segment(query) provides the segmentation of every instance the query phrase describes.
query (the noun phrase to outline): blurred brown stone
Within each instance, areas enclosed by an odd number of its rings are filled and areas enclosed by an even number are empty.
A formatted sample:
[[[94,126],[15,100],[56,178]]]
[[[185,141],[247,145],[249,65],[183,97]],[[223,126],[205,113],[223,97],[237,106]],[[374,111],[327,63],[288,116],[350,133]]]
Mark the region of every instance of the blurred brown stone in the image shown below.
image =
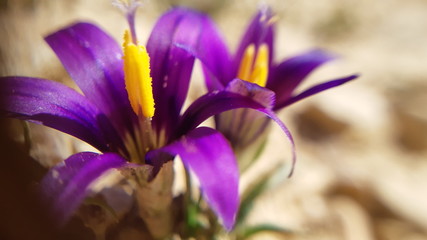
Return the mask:
[[[395,110],[395,119],[398,133],[397,134],[397,138],[398,142],[401,146],[407,150],[414,151],[422,151],[427,149],[427,121],[424,120],[412,115],[407,113],[404,109],[400,109],[398,106]]]
[[[348,129],[348,125],[345,123],[333,118],[319,108],[313,105],[311,105],[302,112],[298,114],[294,117],[294,121],[296,124],[298,133],[303,137],[309,140],[316,141],[320,141],[325,140],[329,138],[338,136]]]
[[[390,98],[393,104],[393,111],[394,117],[393,121],[396,127],[396,136],[398,144],[406,150],[411,151],[422,151],[427,149],[427,111],[423,110],[426,106],[427,102],[427,86],[423,85],[415,85],[413,86],[405,86],[405,88],[393,91],[390,95]]]

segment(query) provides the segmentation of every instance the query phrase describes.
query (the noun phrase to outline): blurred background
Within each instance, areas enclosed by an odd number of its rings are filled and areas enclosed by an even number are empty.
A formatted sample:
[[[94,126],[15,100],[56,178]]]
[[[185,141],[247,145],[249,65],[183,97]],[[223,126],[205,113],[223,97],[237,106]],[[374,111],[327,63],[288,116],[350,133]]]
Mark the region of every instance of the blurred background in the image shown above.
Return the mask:
[[[273,223],[295,232],[286,236],[270,234],[257,235],[254,239],[299,239],[392,240],[403,239],[416,240],[427,239],[427,57],[427,1],[423,0],[317,0],[268,0],[147,0],[137,16],[137,30],[141,40],[145,41],[157,17],[173,5],[183,4],[208,13],[215,21],[233,53],[250,18],[262,4],[270,5],[279,18],[276,27],[276,62],[314,48],[321,48],[338,54],[341,58],[320,68],[303,83],[302,89],[319,82],[341,76],[360,73],[359,79],[296,104],[282,111],[279,115],[293,133],[297,145],[298,161],[294,176],[289,179],[285,177],[258,200],[250,219],[250,224]],[[43,40],[44,36],[73,22],[84,20],[94,22],[120,41],[126,23],[119,10],[113,7],[108,0],[49,1],[45,0],[0,0],[0,76],[19,75],[47,78],[74,86],[54,54]],[[2,221],[4,239],[25,239],[6,229],[16,223],[24,223],[22,219],[27,219],[26,226],[45,217],[37,204],[19,199],[28,198],[26,190],[33,180],[42,176],[37,168],[28,163],[35,159],[43,166],[49,166],[85,147],[72,138],[43,127],[30,125],[31,147],[17,144],[9,148],[9,141],[1,145],[5,152],[3,171],[16,174],[1,174],[2,208],[9,209],[10,215],[17,219]],[[251,176],[270,169],[279,161],[286,162],[289,155],[279,144],[286,143],[280,131],[272,127],[267,150],[242,181],[243,187],[250,182]],[[200,71],[195,72],[189,99],[194,98],[204,90]],[[24,131],[8,134],[14,141],[22,142]],[[49,226],[40,226],[27,231],[37,232]],[[21,122],[10,121],[22,130]],[[28,149],[29,159],[25,153],[21,148]],[[49,239],[43,233],[39,239]],[[24,153],[21,157],[12,152]],[[1,137],[9,137],[5,132]]]

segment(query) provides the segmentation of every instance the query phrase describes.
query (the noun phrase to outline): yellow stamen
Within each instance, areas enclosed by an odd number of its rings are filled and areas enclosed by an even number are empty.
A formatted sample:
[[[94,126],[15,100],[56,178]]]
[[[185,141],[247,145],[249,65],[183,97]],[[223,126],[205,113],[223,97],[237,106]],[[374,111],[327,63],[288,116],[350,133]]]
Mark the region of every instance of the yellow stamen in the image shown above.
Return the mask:
[[[240,64],[238,75],[237,77],[240,79],[247,81],[249,81],[250,75],[251,77],[252,66],[255,55],[255,46],[252,44],[250,44],[246,49],[244,53],[243,57]]]
[[[268,71],[269,53],[268,47],[266,44],[262,44],[258,49],[258,50],[252,73],[250,78],[250,82],[258,84],[260,86],[265,87],[268,75]]]
[[[269,62],[269,51],[267,43],[260,45],[255,53],[255,48],[254,44],[250,44],[246,49],[242,59],[237,77],[243,80],[253,83],[257,84],[260,86],[265,87],[268,76]],[[254,56],[256,52],[256,57]]]
[[[123,48],[124,54],[124,68],[126,88],[133,111],[138,115],[142,114],[144,117],[149,118],[153,117],[155,112],[152,85],[152,79],[150,75],[150,59],[145,47],[141,45],[136,45],[132,42],[132,38],[129,31],[125,31]]]

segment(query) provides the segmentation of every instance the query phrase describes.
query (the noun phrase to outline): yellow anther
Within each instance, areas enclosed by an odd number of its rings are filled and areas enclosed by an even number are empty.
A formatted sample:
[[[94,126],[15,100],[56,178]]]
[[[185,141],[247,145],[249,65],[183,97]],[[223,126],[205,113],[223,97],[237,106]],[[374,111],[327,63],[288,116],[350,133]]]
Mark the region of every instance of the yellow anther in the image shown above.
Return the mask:
[[[269,50],[267,45],[263,44],[258,47],[257,51],[255,51],[255,46],[251,43],[246,49],[242,59],[237,77],[248,82],[255,83],[263,87],[265,87],[268,76],[269,62]],[[256,52],[256,57],[254,56]]]
[[[252,67],[255,55],[255,46],[252,44],[250,44],[246,49],[242,58],[239,69],[238,76],[236,76],[240,79],[247,81],[251,80],[249,79],[251,75]]]
[[[139,115],[142,114],[145,118],[150,118],[154,116],[154,101],[152,87],[152,79],[150,75],[150,59],[145,47],[141,45],[136,45],[132,42],[132,38],[129,31],[125,31],[123,48],[124,54],[124,71],[126,88],[131,106],[134,112]]]
[[[260,86],[265,87],[268,76],[268,72],[269,54],[268,46],[266,44],[262,44],[258,49],[256,59],[254,64],[252,73],[250,78],[250,82],[258,84]]]

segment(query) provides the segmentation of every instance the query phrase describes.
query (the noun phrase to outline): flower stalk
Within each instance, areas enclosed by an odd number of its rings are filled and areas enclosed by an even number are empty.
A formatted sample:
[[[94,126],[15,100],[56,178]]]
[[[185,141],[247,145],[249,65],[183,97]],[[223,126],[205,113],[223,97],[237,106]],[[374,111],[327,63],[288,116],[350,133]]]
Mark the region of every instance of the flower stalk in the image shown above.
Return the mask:
[[[143,220],[152,237],[156,239],[163,239],[171,235],[173,227],[172,202],[173,199],[172,188],[174,178],[173,163],[174,162],[170,161],[163,165],[155,178],[151,181],[146,180],[143,184],[139,184],[136,188],[136,200],[138,204],[138,214]]]

